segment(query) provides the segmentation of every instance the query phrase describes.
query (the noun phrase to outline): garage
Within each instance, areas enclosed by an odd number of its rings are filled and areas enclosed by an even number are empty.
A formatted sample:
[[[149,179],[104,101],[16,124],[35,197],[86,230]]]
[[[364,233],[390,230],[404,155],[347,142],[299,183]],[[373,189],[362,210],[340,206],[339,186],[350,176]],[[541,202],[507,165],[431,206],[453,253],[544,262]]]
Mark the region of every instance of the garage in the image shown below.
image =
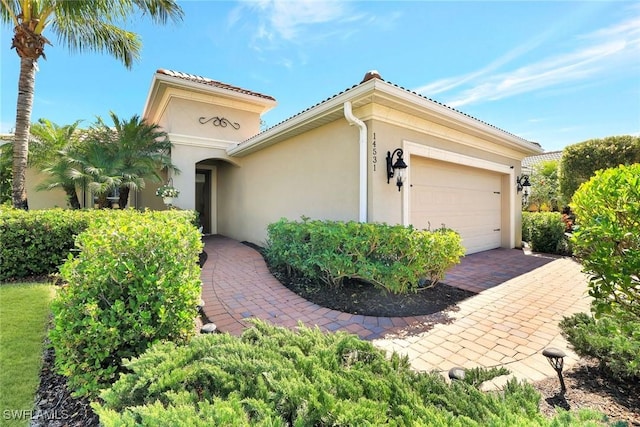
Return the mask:
[[[502,174],[496,172],[418,156],[411,156],[409,169],[410,173],[410,224],[419,229],[438,228],[443,225],[460,233],[467,254],[493,249],[501,246],[502,199],[501,188]]]

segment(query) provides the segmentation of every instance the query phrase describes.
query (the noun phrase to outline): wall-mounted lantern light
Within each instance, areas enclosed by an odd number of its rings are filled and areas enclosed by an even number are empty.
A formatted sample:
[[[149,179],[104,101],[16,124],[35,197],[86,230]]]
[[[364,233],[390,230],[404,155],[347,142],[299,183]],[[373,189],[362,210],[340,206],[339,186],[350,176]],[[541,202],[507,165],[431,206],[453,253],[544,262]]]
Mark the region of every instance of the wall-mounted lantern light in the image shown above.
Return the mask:
[[[516,181],[517,187],[517,192],[519,193],[524,190],[524,194],[528,196],[528,190],[531,185],[529,181],[529,176],[527,175],[524,175],[517,177]]]
[[[405,169],[407,168],[407,166],[403,159],[403,149],[397,148],[392,153],[388,150],[386,159],[387,165],[387,182],[389,183],[391,178],[396,177],[396,184],[398,188],[398,191],[400,191],[403,185]],[[394,164],[393,160],[393,156],[398,156]]]
[[[562,374],[563,366],[563,360],[566,355],[562,350],[555,348],[546,348],[542,352],[558,375],[561,388],[561,393],[565,394],[566,388]]]

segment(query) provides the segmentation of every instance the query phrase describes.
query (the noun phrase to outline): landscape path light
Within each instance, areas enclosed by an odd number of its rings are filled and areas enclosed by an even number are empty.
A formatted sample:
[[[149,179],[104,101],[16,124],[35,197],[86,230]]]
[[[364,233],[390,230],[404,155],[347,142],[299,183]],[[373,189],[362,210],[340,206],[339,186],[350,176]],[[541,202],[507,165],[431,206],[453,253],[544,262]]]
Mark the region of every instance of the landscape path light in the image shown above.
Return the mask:
[[[563,360],[566,355],[562,350],[555,348],[545,348],[542,353],[547,359],[558,375],[561,387],[561,393],[565,394],[566,388],[562,374],[563,366]]]

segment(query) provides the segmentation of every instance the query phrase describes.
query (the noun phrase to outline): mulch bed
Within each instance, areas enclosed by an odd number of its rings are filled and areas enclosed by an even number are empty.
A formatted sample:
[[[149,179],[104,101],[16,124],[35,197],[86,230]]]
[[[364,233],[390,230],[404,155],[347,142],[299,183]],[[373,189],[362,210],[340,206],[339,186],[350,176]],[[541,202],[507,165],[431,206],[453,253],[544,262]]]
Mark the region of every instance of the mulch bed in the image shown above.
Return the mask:
[[[323,307],[347,313],[370,316],[393,317],[419,316],[432,314],[451,309],[463,300],[475,295],[475,293],[440,283],[432,287],[419,288],[416,292],[411,292],[407,294],[394,294],[383,289],[379,289],[368,283],[358,280],[345,279],[341,286],[330,287],[325,284],[313,283],[303,278],[288,276],[281,271],[271,271],[283,285],[304,298]]]
[[[575,410],[581,408],[588,408],[596,410],[607,415],[610,422],[625,422],[631,426],[640,426],[640,381],[625,381],[618,379],[599,366],[598,361],[582,358],[575,367],[563,373],[563,375],[567,390],[564,395],[560,393],[559,381],[557,377],[549,378],[533,384],[542,396],[540,407],[541,412],[548,416],[555,415],[557,406],[566,410]]]

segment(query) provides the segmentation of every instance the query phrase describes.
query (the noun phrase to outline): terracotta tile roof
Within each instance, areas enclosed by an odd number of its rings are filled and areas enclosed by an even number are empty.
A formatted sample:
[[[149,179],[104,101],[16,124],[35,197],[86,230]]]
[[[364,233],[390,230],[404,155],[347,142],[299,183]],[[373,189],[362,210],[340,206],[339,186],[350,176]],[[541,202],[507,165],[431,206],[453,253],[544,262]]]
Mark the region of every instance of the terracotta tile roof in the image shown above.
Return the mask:
[[[158,69],[157,73],[166,75],[168,76],[180,78],[184,80],[190,81],[231,91],[248,95],[254,96],[265,99],[275,101],[275,98],[268,95],[263,94],[238,87],[204,77],[176,71],[163,69]]]
[[[562,151],[554,151],[550,152],[547,152],[537,155],[527,157],[522,160],[522,166],[529,168],[538,163],[545,161],[559,161],[562,157]]]
[[[540,144],[536,142],[525,140],[525,139],[474,117],[420,94],[388,81],[384,80],[376,70],[373,70],[366,73],[362,81],[324,100],[319,102],[280,122],[270,127],[269,129],[284,123],[339,96],[372,79],[378,79],[404,91],[414,94],[424,99],[449,109],[490,127],[527,142],[540,147]],[[241,143],[242,144],[258,136],[256,135]]]

